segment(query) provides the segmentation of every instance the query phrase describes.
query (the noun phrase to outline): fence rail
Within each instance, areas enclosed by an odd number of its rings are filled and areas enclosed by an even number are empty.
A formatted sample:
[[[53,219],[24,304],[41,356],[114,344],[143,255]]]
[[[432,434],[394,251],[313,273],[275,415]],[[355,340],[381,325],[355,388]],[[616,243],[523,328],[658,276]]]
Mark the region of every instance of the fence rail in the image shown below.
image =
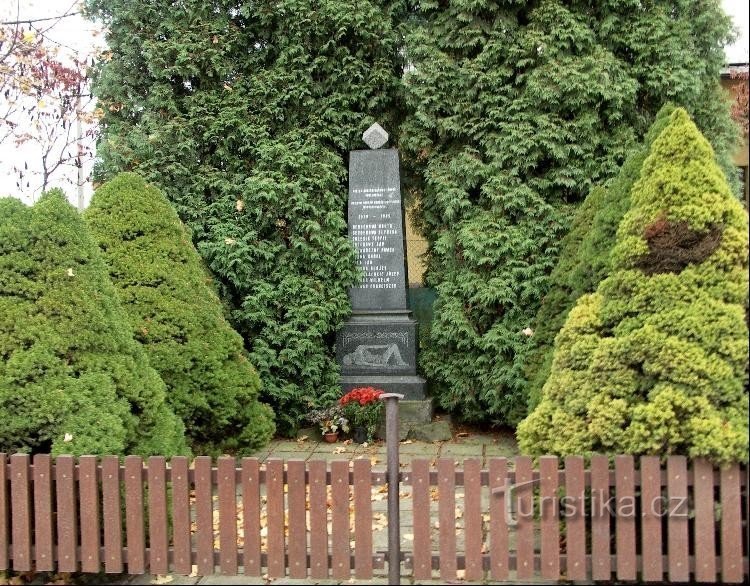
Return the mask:
[[[334,461],[269,460],[222,458],[183,458],[95,457],[0,455],[0,570],[76,572],[214,574],[301,578],[368,579],[387,562],[396,563],[416,579],[527,580],[538,576],[547,579],[742,583],[748,579],[748,469],[745,465],[719,469],[704,461],[675,456],[669,458],[616,456],[612,464],[606,456],[564,458],[542,457],[536,466],[530,457],[490,459],[484,471],[479,460],[438,459],[434,468],[428,460],[416,459],[400,473],[398,498],[401,506],[401,550],[398,559],[373,543],[375,516],[373,495],[385,493],[387,473],[372,469],[370,460]]]

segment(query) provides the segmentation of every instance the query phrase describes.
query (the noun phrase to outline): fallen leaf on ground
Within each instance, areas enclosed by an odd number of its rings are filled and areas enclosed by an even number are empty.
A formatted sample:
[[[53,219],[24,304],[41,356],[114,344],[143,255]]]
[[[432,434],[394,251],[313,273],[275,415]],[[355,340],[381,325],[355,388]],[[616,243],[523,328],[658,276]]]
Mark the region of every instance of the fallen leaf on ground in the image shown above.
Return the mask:
[[[154,584],[158,585],[165,584],[172,582],[174,579],[174,577],[170,575],[157,575],[155,578],[150,581],[150,584]]]

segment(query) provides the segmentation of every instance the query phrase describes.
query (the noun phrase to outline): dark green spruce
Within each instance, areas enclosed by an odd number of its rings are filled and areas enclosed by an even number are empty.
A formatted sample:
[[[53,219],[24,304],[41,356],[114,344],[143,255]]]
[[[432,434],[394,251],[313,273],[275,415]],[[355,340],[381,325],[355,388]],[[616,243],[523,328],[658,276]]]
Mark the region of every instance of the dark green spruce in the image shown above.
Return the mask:
[[[58,190],[51,191],[30,208],[17,200],[0,198],[0,386],[0,452],[51,452],[55,454],[131,454],[168,456],[187,453],[183,425],[165,401],[165,384],[149,363],[143,347],[135,341],[102,259],[81,217]]]
[[[273,415],[268,407],[258,402],[259,380],[244,351],[242,339],[227,322],[212,281],[191,241],[189,233],[164,195],[135,174],[123,173],[96,190],[90,206],[85,213],[87,223],[100,248],[121,303],[127,314],[135,337],[146,349],[151,365],[157,370],[167,386],[167,401],[184,423],[196,453],[249,453],[269,442],[274,432]]]

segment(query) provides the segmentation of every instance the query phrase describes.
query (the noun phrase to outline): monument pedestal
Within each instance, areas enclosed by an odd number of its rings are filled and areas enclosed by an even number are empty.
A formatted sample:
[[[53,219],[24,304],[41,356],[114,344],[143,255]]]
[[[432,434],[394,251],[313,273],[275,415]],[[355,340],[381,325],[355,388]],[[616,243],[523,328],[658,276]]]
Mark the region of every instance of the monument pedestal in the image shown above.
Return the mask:
[[[359,310],[354,312],[338,332],[336,349],[337,361],[342,367],[342,388],[345,392],[357,387],[372,386],[382,389],[386,392],[403,394],[405,400],[425,400],[425,379],[416,374],[417,338],[417,322],[412,318],[409,310],[364,311]]]

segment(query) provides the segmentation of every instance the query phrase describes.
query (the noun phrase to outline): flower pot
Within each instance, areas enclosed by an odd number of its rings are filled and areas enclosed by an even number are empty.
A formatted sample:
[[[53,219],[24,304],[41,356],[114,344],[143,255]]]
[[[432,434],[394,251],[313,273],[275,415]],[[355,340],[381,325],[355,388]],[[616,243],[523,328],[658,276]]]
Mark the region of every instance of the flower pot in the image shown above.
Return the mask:
[[[367,431],[365,427],[360,426],[356,426],[353,430],[353,438],[354,442],[361,444],[367,442]]]
[[[324,433],[323,436],[324,440],[329,443],[333,443],[337,442],[338,438],[338,432],[327,432],[329,433]]]

